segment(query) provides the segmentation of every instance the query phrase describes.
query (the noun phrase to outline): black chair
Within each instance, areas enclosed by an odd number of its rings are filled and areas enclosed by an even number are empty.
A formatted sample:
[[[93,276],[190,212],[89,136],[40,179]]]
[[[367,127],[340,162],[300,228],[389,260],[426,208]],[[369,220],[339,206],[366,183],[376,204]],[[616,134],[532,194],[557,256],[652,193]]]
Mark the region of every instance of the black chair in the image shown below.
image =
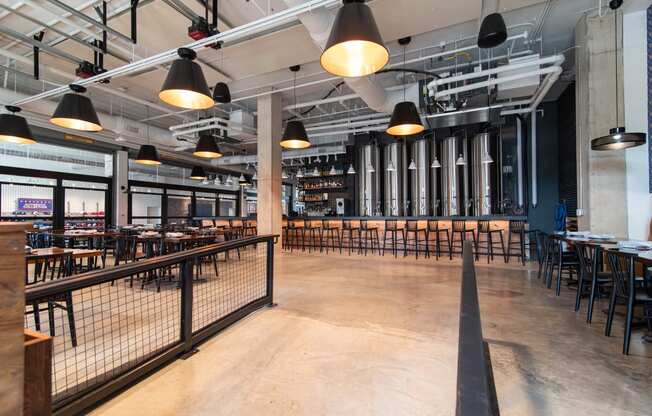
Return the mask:
[[[434,241],[434,249],[437,260],[441,255],[441,247],[442,243],[446,243],[446,248],[450,259],[452,259],[452,252],[450,234],[450,230],[447,228],[441,228],[439,220],[427,220],[426,237],[426,248],[429,258],[431,251],[431,247],[430,243]],[[434,240],[430,237],[434,235]]]
[[[616,250],[607,250],[607,258],[611,269],[613,280],[613,288],[609,306],[607,321],[605,329],[605,335],[610,336],[616,305],[618,303],[624,303],[626,307],[623,349],[623,354],[628,355],[630,347],[634,309],[638,306],[642,306],[644,311],[644,316],[648,324],[648,329],[650,329],[650,319],[652,319],[652,297],[639,288],[637,289],[635,271],[635,260],[638,254],[623,252]]]
[[[526,252],[531,250],[532,246],[536,244],[536,238],[533,239],[532,236],[540,232],[539,230],[527,230],[527,222],[522,220],[511,220],[509,223],[507,251],[508,262],[513,257],[518,257],[525,266]],[[537,255],[540,256],[541,250],[537,245]]]
[[[341,248],[345,241],[347,246],[349,255],[351,254],[355,242],[357,241],[358,245],[358,252],[360,252],[361,236],[360,227],[356,226],[351,220],[343,220],[342,223],[341,236],[340,240]]]
[[[391,250],[395,257],[397,257],[398,251],[398,245],[399,241],[398,236],[400,233],[401,237],[401,242],[404,242],[404,238],[405,240],[403,229],[399,228],[397,220],[386,220],[385,223],[382,255],[384,256],[386,251],[387,239],[389,233],[389,240],[391,243]]]
[[[316,252],[317,244],[319,244],[319,251],[322,252],[323,251],[322,240],[323,234],[321,225],[320,221],[305,220],[304,227],[305,232],[304,237],[307,235],[309,238],[308,251],[311,252],[314,247]]]
[[[537,278],[541,279],[546,265],[546,261],[548,257],[548,252],[547,248],[548,240],[548,234],[544,232],[538,232],[536,234],[538,254],[537,258],[539,266],[538,271]]]
[[[482,249],[487,250],[483,253],[487,255],[487,264],[494,260],[494,247],[498,244],[506,264],[508,261],[504,243],[503,230],[499,228],[491,228],[491,222],[487,220],[478,220],[477,241],[476,249],[478,257]],[[484,241],[481,236],[485,236]],[[499,240],[494,237],[498,236]]]
[[[566,250],[564,239],[556,235],[553,239],[553,266],[550,272],[550,280],[552,277],[552,273],[555,268],[557,269],[556,290],[556,295],[559,296],[561,292],[561,286],[564,272],[568,273],[569,286],[576,283],[572,281],[575,274],[579,275],[579,269],[580,267],[576,252],[571,250]]]
[[[342,247],[340,239],[339,226],[334,223],[336,221],[322,220],[322,234],[323,240],[320,244],[325,246],[327,254],[330,246],[334,251],[338,246],[340,254],[342,253]]]
[[[577,241],[574,244],[577,257],[579,264],[579,271],[576,298],[575,307],[576,312],[580,310],[582,296],[589,296],[589,302],[587,314],[587,323],[591,323],[593,309],[595,298],[601,294],[606,294],[610,292],[612,287],[612,277],[610,272],[599,272],[601,264],[601,255],[602,251],[600,246]]]
[[[457,254],[462,254],[464,242],[467,240],[468,235],[471,235],[475,252],[475,257],[477,261],[479,259],[477,251],[477,242],[476,238],[475,229],[471,228],[467,228],[467,222],[464,220],[453,220],[452,223],[451,248],[452,253]],[[460,237],[456,240],[455,236]],[[459,245],[455,244],[459,242]]]
[[[404,257],[407,255],[411,241],[415,254],[415,258],[418,259],[419,251],[419,241],[423,242],[424,249],[427,247],[427,232],[425,228],[419,228],[418,220],[407,220],[404,233],[405,244],[404,242]],[[427,249],[426,251],[426,257],[428,256]],[[420,237],[423,236],[423,239]]]
[[[373,255],[374,251],[374,243],[380,255],[380,245],[378,229],[377,227],[369,225],[368,220],[360,220],[360,240],[359,249],[364,251],[365,256],[367,255],[367,251],[370,245],[371,252]]]
[[[287,241],[286,246],[292,253],[294,246],[298,249],[301,248],[303,252],[305,249],[304,226],[296,221],[288,221],[285,232],[286,232],[286,239]]]

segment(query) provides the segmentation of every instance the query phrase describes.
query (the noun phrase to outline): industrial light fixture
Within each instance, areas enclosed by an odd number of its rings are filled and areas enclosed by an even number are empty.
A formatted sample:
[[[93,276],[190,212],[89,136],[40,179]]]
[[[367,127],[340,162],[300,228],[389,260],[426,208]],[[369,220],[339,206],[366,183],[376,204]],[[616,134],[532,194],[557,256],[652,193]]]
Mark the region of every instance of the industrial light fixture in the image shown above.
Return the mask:
[[[221,179],[219,175],[216,175],[214,182],[214,184],[219,186],[222,185]]]
[[[141,145],[137,156],[135,160],[136,163],[144,165],[160,165],[161,163],[156,149],[153,145],[145,144]]]
[[[177,52],[180,58],[174,61],[169,70],[159,95],[160,99],[168,104],[178,107],[189,109],[207,109],[214,106],[214,101],[212,97],[202,70],[198,63],[192,61],[196,58],[196,52],[188,48],[179,48]]]
[[[321,174],[318,168],[316,166],[313,171],[312,175],[316,177],[321,176]]]
[[[304,174],[302,169],[299,169],[297,172],[296,177],[299,178],[304,178]]]
[[[150,144],[149,124],[147,124],[146,132],[147,136],[147,144],[143,144],[140,148],[137,156],[135,160],[136,163],[144,165],[160,165],[161,163],[156,148]],[[149,107],[147,107],[147,117],[149,120]]]
[[[368,164],[366,169],[367,173],[375,173],[376,171],[374,167],[372,166],[374,165]]]
[[[343,77],[359,77],[372,74],[382,69],[389,61],[389,52],[383,44],[382,39],[371,10],[362,0],[344,0],[343,6],[339,9],[334,22],[325,48],[320,59],[322,67],[331,74]]]
[[[356,170],[354,168],[352,164],[351,163],[347,171],[348,176],[349,175],[354,175],[356,174]]]
[[[397,170],[396,167],[391,159],[390,160],[386,169],[386,171],[391,172],[395,172]]]
[[[431,168],[436,169],[441,168],[441,164],[436,156],[431,165]]]
[[[226,185],[231,186],[233,185],[233,177],[232,179],[231,175],[228,175],[225,183]]]
[[[69,87],[72,92],[64,94],[53,114],[50,120],[52,124],[62,127],[83,131],[97,132],[103,130],[98,117],[91,100],[82,94],[86,92],[86,88],[82,86],[70,83]]]
[[[617,10],[622,4],[622,0],[613,0],[609,3],[609,7],[614,11],[615,28],[614,32],[615,50],[615,76],[616,96],[615,100],[616,118],[616,123],[617,127],[611,128],[608,135],[591,140],[591,149],[599,151],[610,150],[619,150],[638,146],[646,143],[646,134],[638,132],[627,132],[625,127],[619,126],[619,82],[618,59],[618,23]]]
[[[489,164],[494,163],[494,161],[490,154],[487,152],[485,152],[482,156],[482,161],[481,159],[482,164]]]
[[[282,176],[281,174],[282,179],[288,179],[288,175],[285,169],[282,170]]]
[[[220,150],[216,142],[215,137],[211,135],[205,134],[206,135],[201,135],[199,140],[193,153],[193,155],[203,158],[218,158],[223,156],[223,154]]]
[[[190,178],[196,180],[203,180],[207,179],[207,176],[204,170],[201,166],[194,166],[191,171]]]
[[[466,161],[463,155],[461,154],[460,154],[456,162],[457,167],[458,166],[462,166],[466,165]]]
[[[227,84],[223,82],[218,82],[215,86],[213,90],[213,94],[212,96],[215,102],[219,103],[226,104],[231,102],[231,96],[229,88]]]
[[[254,173],[251,179],[253,180],[251,181],[257,181],[258,179],[257,175],[257,171],[254,171]]]
[[[282,138],[280,144],[283,148],[290,149],[304,149],[311,146],[307,133],[303,124],[300,120],[292,120],[288,121]],[[297,73],[300,69],[300,65],[290,67],[290,69],[294,75],[294,85],[293,89],[294,101],[296,107],[296,77]]]
[[[245,186],[248,182],[244,175],[244,174],[241,173],[240,178],[239,176],[238,182],[240,185],[241,186]]]
[[[425,128],[422,123],[421,118],[414,102],[406,100],[406,93],[405,76],[403,79],[403,102],[397,103],[394,108],[390,122],[386,132],[391,135],[396,136],[406,136],[418,134],[424,131]],[[405,38],[399,39],[399,44],[403,46],[403,55],[404,67],[405,69],[406,47],[410,42],[412,38],[409,37]]]
[[[493,13],[486,16],[482,21],[477,41],[478,47],[484,49],[496,47],[504,43],[507,38],[507,31],[504,19],[500,13]]]
[[[337,172],[334,166],[331,166],[331,168],[329,172],[330,177],[331,176],[333,176],[337,175]]]
[[[27,122],[26,119],[15,114],[22,110],[18,107],[9,105],[4,107],[12,114],[0,114],[0,141],[18,144],[35,144],[36,142]]]
[[[417,167],[415,162],[414,159],[411,159],[411,161],[408,167],[408,170],[417,170]]]

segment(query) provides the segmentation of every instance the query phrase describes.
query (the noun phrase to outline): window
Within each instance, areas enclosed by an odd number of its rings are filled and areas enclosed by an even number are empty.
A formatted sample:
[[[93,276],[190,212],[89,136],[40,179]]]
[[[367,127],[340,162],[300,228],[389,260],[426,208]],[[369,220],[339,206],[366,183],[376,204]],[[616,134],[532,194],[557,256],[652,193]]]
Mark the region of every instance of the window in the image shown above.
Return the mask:
[[[217,202],[216,200],[217,194],[197,192],[195,195],[196,197],[196,217],[212,217],[216,216],[216,208]]]
[[[162,202],[163,198],[162,194],[163,190],[158,188],[131,187],[131,212],[132,218],[131,223],[136,224],[162,224]]]
[[[167,208],[168,224],[185,224],[190,217],[191,209],[192,197],[190,196],[168,195],[167,200]]]
[[[2,220],[9,221],[32,221],[36,227],[47,227],[52,226],[53,222],[54,200],[54,187],[35,185],[25,185],[10,183],[2,183],[0,190],[2,198],[0,203]]]
[[[219,216],[236,216],[237,197],[233,195],[221,194],[219,196]]]

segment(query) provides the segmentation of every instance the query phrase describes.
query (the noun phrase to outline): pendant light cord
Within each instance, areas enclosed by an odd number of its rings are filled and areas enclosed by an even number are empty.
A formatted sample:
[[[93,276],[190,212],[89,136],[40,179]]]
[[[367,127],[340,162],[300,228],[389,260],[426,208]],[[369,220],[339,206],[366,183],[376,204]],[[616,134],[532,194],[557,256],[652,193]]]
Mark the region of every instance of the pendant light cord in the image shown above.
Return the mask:
[[[406,66],[406,44],[404,44],[403,47],[403,67],[405,70]],[[404,73],[403,78],[403,94],[404,98],[403,100],[405,103],[406,99],[406,88],[405,79],[406,77]]]

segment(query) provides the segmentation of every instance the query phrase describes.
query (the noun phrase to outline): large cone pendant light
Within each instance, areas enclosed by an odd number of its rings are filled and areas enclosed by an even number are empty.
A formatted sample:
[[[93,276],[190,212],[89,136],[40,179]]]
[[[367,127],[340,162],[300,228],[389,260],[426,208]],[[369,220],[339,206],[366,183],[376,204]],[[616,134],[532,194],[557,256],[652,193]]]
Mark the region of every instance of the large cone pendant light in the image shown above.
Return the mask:
[[[411,101],[406,101],[406,96],[405,77],[403,81],[404,82],[403,89],[404,101],[395,105],[389,125],[386,131],[389,134],[395,136],[406,136],[418,134],[424,131],[424,127],[415,104]],[[399,39],[399,44],[403,46],[404,68],[405,64],[406,46],[411,42],[411,37]]]
[[[343,77],[359,77],[372,74],[382,69],[389,61],[389,52],[383,44],[382,39],[371,10],[362,0],[344,0],[343,6],[339,9],[334,22],[325,48],[320,60],[322,67],[329,73]]]
[[[74,92],[64,94],[49,122],[62,127],[83,131],[97,132],[103,130],[96,112],[90,99],[82,94],[87,91],[85,87],[73,84],[69,84],[69,88]]]
[[[0,114],[0,141],[18,144],[35,144],[36,142],[27,122],[23,117],[16,115],[21,109],[15,106],[6,106],[5,108],[12,114]]]
[[[284,133],[280,142],[280,144],[283,148],[290,149],[304,149],[311,146],[306,130],[303,124],[300,120],[291,120],[287,122]],[[300,70],[300,66],[294,66],[289,69],[294,73],[294,102],[296,106],[296,73]]]
[[[161,163],[156,148],[151,145],[147,144],[145,145],[141,145],[137,156],[135,160],[136,163],[146,165],[160,165]]]
[[[189,109],[207,109],[214,106],[214,101],[212,97],[202,70],[200,65],[192,61],[196,58],[196,52],[188,48],[179,48],[178,53],[180,57],[172,63],[162,88],[159,94],[159,98],[163,101],[174,106]]]
[[[204,170],[201,166],[194,166],[191,171],[190,178],[196,180],[203,180],[207,179],[207,176]]]
[[[591,140],[591,149],[600,151],[609,150],[619,150],[638,146],[646,143],[646,133],[637,133],[627,132],[625,127],[618,126],[610,129],[610,134]],[[615,75],[616,97],[615,101],[616,119],[616,124],[619,125],[619,88],[618,65],[618,20],[617,9],[622,5],[622,1],[616,0],[610,2],[609,6],[614,11],[615,31],[614,35],[615,45]]]
[[[477,41],[478,47],[483,49],[494,48],[504,43],[507,38],[507,29],[503,18],[500,13],[493,13],[486,16],[483,20],[480,29]]]
[[[206,135],[201,135],[199,140],[193,153],[193,155],[203,158],[218,158],[223,156],[216,142],[215,137],[211,135],[205,134]]]

